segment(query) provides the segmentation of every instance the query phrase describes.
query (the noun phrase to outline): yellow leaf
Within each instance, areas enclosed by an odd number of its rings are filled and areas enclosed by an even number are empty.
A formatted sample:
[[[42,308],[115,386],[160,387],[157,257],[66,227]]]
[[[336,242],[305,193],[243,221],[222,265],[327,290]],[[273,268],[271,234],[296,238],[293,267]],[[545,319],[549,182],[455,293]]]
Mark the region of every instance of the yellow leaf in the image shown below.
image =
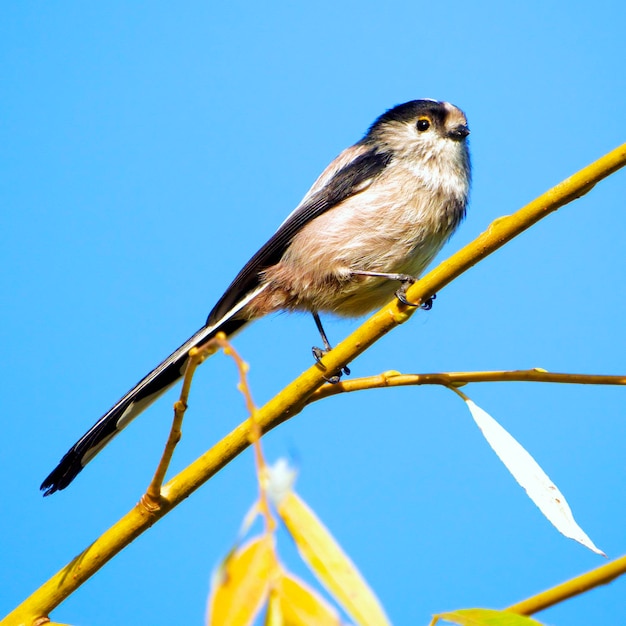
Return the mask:
[[[294,492],[290,492],[278,504],[277,511],[295,542],[302,556],[314,573],[358,624],[366,626],[386,626],[390,623],[377,599],[354,565],[327,530],[311,510]]]
[[[463,626],[541,626],[540,622],[528,617],[504,611],[473,608],[475,609],[465,609],[439,614],[435,618],[431,624],[435,624],[438,619],[442,619]]]
[[[273,537],[263,536],[255,538],[228,556],[222,564],[214,579],[212,593],[209,605],[208,626],[247,626],[252,623],[267,598],[271,581],[277,567]]]
[[[341,621],[336,611],[318,594],[303,582],[288,574],[284,574],[277,582],[276,586],[271,593],[277,597],[284,626],[341,626]]]
[[[280,596],[278,591],[274,586],[270,591],[268,603],[268,607],[265,618],[264,626],[285,626],[280,605]]]

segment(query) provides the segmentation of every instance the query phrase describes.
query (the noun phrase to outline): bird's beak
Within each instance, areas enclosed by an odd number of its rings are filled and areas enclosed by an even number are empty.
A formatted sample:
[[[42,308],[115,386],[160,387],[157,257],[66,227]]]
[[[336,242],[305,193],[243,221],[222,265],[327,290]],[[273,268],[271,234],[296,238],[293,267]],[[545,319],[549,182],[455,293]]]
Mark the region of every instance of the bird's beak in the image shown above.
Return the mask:
[[[464,124],[460,124],[455,127],[448,132],[448,137],[457,140],[461,140],[468,136],[470,133],[468,126]]]

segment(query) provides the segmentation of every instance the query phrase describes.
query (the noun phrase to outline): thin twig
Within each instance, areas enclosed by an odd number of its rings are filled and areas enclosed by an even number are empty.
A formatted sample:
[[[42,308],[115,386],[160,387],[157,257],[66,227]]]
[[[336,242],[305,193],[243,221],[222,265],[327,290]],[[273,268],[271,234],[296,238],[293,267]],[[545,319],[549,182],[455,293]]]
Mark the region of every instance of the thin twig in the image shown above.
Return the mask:
[[[270,507],[268,499],[267,488],[268,474],[267,467],[262,450],[261,441],[262,431],[256,418],[257,408],[253,400],[247,377],[249,366],[229,342],[224,334],[220,333],[216,338],[216,340],[227,356],[231,356],[235,362],[239,373],[239,381],[238,388],[244,397],[247,410],[249,414],[249,440],[253,447],[259,491],[258,508],[265,521],[265,530],[268,534],[274,532],[277,524]]]
[[[615,560],[567,581],[534,596],[508,607],[507,611],[523,615],[530,615],[546,609],[563,601],[586,592],[594,588],[611,582],[620,576],[626,573],[626,555]]]
[[[342,381],[336,384],[327,384],[321,387],[311,394],[307,400],[306,405],[336,394],[373,389],[420,385],[440,385],[448,387],[458,387],[469,383],[494,382],[532,382],[574,384],[605,385],[626,385],[626,376],[616,375],[592,375],[586,374],[552,373],[542,369],[537,368],[528,370],[460,372],[414,374],[402,374],[396,371],[389,371],[378,375]]]
[[[194,374],[198,366],[207,358],[216,352],[221,345],[220,341],[221,337],[218,335],[201,346],[192,348],[189,352],[189,357],[187,361],[183,382],[179,398],[174,405],[174,417],[167,441],[161,458],[154,475],[146,492],[142,497],[142,502],[147,509],[152,510],[158,509],[162,503],[161,490],[164,479],[175,449],[181,438],[183,418],[188,406],[188,399]]]

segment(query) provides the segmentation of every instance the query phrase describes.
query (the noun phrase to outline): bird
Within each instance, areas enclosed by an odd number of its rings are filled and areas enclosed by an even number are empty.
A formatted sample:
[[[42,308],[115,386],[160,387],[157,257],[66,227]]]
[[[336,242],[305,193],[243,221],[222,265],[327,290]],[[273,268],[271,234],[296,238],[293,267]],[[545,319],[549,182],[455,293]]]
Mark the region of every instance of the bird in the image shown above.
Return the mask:
[[[421,98],[394,106],[378,117],[360,140],[340,153],[323,171],[301,201],[270,238],[243,267],[210,312],[204,325],[124,395],[73,445],[39,487],[46,496],[66,488],[104,446],[183,375],[190,349],[206,342],[221,331],[229,338],[252,321],[277,310],[312,312],[325,348],[312,348],[317,361],[331,348],[321,323],[319,313],[356,318],[383,306],[395,296],[407,305],[406,288],[417,279],[465,217],[469,196],[471,177],[467,118],[461,109],[447,102]]]

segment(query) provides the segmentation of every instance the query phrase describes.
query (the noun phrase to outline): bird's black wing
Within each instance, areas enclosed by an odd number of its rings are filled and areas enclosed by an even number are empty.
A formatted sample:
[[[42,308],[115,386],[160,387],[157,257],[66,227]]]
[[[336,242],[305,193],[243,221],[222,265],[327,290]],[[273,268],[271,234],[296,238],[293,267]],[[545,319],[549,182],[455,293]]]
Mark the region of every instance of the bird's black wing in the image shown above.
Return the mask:
[[[295,235],[312,220],[368,187],[381,173],[393,158],[391,152],[380,152],[372,149],[356,157],[345,166],[337,171],[321,189],[307,197],[279,228],[276,232],[247,263],[228,288],[212,310],[207,319],[207,326],[219,323],[242,299],[259,285],[261,271],[279,262]],[[230,324],[237,324],[239,320],[232,320]]]

